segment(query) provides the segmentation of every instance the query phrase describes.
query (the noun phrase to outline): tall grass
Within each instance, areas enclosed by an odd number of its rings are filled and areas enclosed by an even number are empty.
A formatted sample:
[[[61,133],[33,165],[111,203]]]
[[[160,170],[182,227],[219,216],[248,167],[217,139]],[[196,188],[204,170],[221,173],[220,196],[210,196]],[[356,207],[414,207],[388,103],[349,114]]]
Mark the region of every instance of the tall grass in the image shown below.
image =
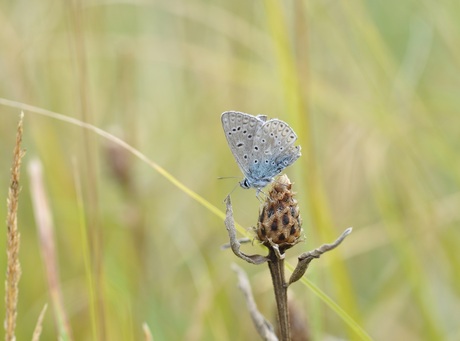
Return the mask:
[[[0,186],[7,188],[18,110],[12,100],[82,120],[96,127],[73,125],[26,110],[23,146],[43,162],[43,176],[55,227],[56,256],[63,307],[74,339],[138,340],[151,337],[156,340],[228,340],[256,338],[249,316],[241,313],[244,303],[229,265],[233,255],[218,249],[227,239],[222,219],[223,199],[233,188],[237,180],[216,180],[220,176],[240,176],[229,150],[220,127],[220,112],[233,109],[255,114],[262,113],[288,121],[298,133],[304,156],[287,172],[296,184],[307,239],[305,250],[333,239],[349,225],[355,230],[343,246],[312,266],[305,283],[293,289],[316,340],[331,336],[354,339],[357,335],[338,313],[341,309],[374,339],[456,340],[460,335],[456,314],[460,307],[458,242],[460,165],[458,155],[459,62],[460,8],[456,1],[388,2],[213,1],[48,2],[0,1],[0,38],[1,109]],[[42,260],[29,192],[30,180],[23,179],[23,200],[18,212],[21,223],[21,276],[16,339],[30,339],[44,303],[52,304],[52,293],[45,277],[49,259]],[[253,192],[238,189],[231,195],[237,221],[244,227],[256,224],[258,203]],[[247,267],[259,308],[268,317],[274,305],[265,269]],[[99,137],[97,128],[110,133],[145,156],[142,161],[115,149],[107,139]],[[52,307],[44,316],[41,340],[55,339],[59,333]],[[332,310],[314,289],[318,288],[340,307]],[[1,254],[0,265],[6,269],[6,254]],[[164,176],[170,174],[179,188]]]
[[[18,216],[20,185],[20,175],[22,159],[25,153],[21,144],[23,136],[23,114],[21,114],[17,129],[13,153],[13,160],[11,170],[10,185],[8,189],[7,203],[6,230],[7,243],[6,248],[7,261],[6,268],[5,293],[5,318],[4,322],[5,340],[12,341],[16,340],[17,312],[19,289],[19,281],[21,277],[21,267],[19,259],[20,241],[21,240],[18,225]]]

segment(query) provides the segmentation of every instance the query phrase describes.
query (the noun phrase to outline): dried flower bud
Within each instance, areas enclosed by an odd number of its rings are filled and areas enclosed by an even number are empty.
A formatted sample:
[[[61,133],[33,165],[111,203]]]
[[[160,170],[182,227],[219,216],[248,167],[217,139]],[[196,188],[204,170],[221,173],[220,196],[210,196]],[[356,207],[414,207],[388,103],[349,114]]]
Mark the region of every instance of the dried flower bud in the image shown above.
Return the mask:
[[[292,185],[288,177],[284,174],[277,179],[270,190],[267,198],[261,209],[258,225],[256,229],[257,236],[260,242],[269,247],[273,244],[277,244],[281,252],[298,243],[302,232],[300,215],[297,201],[293,198],[294,193],[291,189]]]

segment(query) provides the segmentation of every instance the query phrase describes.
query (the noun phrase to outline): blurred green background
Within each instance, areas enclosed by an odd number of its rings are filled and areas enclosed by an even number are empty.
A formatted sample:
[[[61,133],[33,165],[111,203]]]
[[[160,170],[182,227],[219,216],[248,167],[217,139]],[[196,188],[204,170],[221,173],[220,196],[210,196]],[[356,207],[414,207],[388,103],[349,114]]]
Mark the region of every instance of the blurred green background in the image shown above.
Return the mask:
[[[123,139],[223,211],[223,198],[234,188],[238,179],[218,180],[220,176],[242,177],[223,136],[219,114],[230,109],[287,120],[299,136],[304,156],[287,171],[298,194],[307,241],[288,251],[288,262],[294,266],[298,254],[333,240],[349,225],[355,230],[339,248],[314,262],[305,276],[339,304],[375,340],[458,340],[460,336],[460,228],[460,136],[460,2],[456,0],[388,1],[199,1],[12,1],[0,0],[0,97],[57,112],[89,122]],[[36,157],[41,160],[55,228],[55,239],[63,301],[74,340],[142,340],[142,323],[147,322],[156,340],[250,340],[258,338],[229,265],[235,261],[248,271],[259,308],[274,323],[274,301],[267,267],[247,265],[219,247],[228,240],[223,221],[143,162],[90,131],[25,110],[24,146],[27,150],[22,175],[19,222],[22,240],[20,257],[23,273],[20,283],[17,338],[30,339],[41,307],[51,299],[38,237],[31,200],[27,164]],[[304,284],[296,283],[290,290],[314,340],[358,338],[348,325]],[[6,198],[19,109],[9,105],[1,105],[0,184]],[[232,194],[235,217],[241,225],[249,227],[256,223],[259,203],[254,192],[237,188]],[[45,318],[42,340],[58,339],[54,312],[50,305]],[[247,253],[265,252],[257,246],[246,246]],[[7,256],[1,252],[0,265],[4,270]],[[6,205],[0,205],[0,217],[6,217]],[[0,234],[0,245],[6,245],[5,234]],[[78,206],[80,189],[84,209]],[[85,264],[85,256],[91,260],[90,270]]]

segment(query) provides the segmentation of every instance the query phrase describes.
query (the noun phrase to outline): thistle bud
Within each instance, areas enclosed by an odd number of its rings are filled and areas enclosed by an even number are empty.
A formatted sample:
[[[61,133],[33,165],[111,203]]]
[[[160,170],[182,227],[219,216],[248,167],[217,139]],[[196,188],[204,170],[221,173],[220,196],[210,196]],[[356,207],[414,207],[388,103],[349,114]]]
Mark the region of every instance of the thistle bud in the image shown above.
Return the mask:
[[[298,243],[302,232],[300,215],[297,200],[294,199],[294,193],[291,189],[292,185],[288,177],[284,174],[277,179],[270,190],[266,199],[261,208],[258,224],[256,231],[257,237],[261,243],[268,247],[276,243],[279,247],[280,251],[283,251]]]

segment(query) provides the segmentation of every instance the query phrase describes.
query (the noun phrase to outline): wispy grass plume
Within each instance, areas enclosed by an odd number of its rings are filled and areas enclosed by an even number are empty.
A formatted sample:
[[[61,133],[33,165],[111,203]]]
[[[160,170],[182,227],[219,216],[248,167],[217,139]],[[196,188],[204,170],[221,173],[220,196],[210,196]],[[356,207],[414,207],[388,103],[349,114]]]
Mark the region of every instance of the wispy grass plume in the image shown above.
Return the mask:
[[[15,333],[17,314],[18,292],[18,285],[21,274],[21,269],[19,261],[20,235],[17,223],[17,216],[20,186],[19,184],[21,160],[25,153],[21,148],[23,132],[23,121],[24,113],[21,114],[17,129],[16,141],[13,156],[13,162],[11,170],[11,179],[7,201],[7,267],[5,287],[6,287],[5,293],[6,313],[4,325],[5,329],[5,340],[15,340]]]
[[[48,306],[46,303],[43,307],[36,324],[32,338],[32,341],[39,341],[42,330],[43,320]]]

